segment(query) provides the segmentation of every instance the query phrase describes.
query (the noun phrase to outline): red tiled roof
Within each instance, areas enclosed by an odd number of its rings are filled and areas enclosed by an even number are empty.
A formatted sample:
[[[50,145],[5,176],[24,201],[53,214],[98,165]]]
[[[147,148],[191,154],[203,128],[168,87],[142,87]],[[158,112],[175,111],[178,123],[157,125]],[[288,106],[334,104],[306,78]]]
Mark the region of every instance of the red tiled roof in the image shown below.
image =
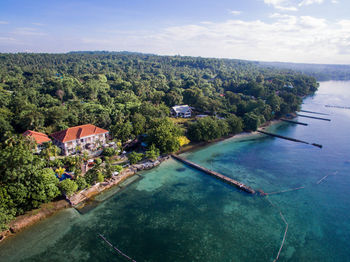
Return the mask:
[[[88,136],[99,134],[103,134],[108,132],[109,131],[95,126],[91,124],[85,124],[87,125],[82,125],[74,127],[69,128],[65,130],[61,131],[51,134],[51,137],[61,142],[65,142],[79,139]]]
[[[28,130],[23,133],[24,136],[28,136],[32,138],[36,141],[37,144],[42,144],[42,143],[51,141],[51,139],[46,134],[30,130]]]

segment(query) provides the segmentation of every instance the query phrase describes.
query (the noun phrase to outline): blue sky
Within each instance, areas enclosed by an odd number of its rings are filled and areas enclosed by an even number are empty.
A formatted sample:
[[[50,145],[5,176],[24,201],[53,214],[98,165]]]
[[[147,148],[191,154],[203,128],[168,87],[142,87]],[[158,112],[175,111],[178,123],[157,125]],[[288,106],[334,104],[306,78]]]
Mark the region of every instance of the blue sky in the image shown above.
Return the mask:
[[[173,1],[157,0],[33,0],[0,0],[0,52],[44,52],[57,53],[80,50],[133,51],[166,55],[178,54],[192,56],[234,58],[267,61],[350,64],[350,0],[344,0],[194,0],[179,0]]]

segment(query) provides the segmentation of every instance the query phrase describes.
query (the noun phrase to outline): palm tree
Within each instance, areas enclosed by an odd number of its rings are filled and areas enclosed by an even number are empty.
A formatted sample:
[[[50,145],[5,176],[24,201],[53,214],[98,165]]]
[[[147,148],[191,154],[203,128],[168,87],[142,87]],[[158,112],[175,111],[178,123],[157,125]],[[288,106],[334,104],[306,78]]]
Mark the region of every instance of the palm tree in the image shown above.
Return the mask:
[[[60,179],[62,176],[65,172],[65,168],[60,167],[55,170],[55,171]]]

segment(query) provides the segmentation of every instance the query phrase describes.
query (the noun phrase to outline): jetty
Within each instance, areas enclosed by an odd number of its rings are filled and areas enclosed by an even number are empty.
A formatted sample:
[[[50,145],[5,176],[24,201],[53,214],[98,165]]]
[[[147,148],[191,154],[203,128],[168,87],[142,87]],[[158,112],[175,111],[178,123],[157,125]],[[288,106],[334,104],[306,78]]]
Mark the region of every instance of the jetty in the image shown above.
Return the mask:
[[[311,116],[299,114],[297,114],[297,116],[309,118],[320,120],[327,121],[331,121],[331,119],[325,118],[323,118]]]
[[[191,167],[203,172],[220,180],[226,183],[234,186],[238,188],[239,189],[251,194],[256,194],[255,190],[250,187],[231,178],[225,176],[217,172],[208,169],[179,156],[174,154],[170,155],[175,159]]]
[[[258,129],[257,132],[270,136],[279,138],[295,142],[306,144],[312,145],[316,147],[322,148],[323,146],[319,144],[313,143],[312,144],[308,142],[301,140],[297,139],[284,136],[276,134],[271,133]]]
[[[329,114],[317,112],[305,110],[301,110],[298,112],[312,113],[312,114],[325,115],[329,115]]]
[[[306,123],[296,121],[283,118],[279,119],[282,120],[282,121],[291,123],[296,124],[307,126],[309,125]]]
[[[350,109],[350,107],[346,106],[341,106],[329,105],[325,105],[325,107],[333,108],[344,109]]]

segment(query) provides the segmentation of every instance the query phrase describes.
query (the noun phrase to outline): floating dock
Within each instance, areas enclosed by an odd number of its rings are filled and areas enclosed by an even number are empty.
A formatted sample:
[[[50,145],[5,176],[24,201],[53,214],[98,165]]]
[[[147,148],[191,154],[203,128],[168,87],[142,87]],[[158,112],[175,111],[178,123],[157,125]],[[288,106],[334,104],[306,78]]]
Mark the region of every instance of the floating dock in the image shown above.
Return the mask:
[[[205,173],[214,177],[224,182],[234,186],[246,192],[251,194],[255,194],[256,193],[255,190],[254,190],[248,186],[235,180],[225,176],[221,174],[203,167],[197,164],[187,160],[177,155],[172,154],[171,156],[175,159],[187,165]]]
[[[270,133],[265,131],[259,130],[257,130],[257,132],[270,136],[279,138],[295,142],[307,144],[312,145],[316,147],[322,148],[322,145],[314,143],[311,144],[311,143],[301,140],[297,139],[284,136],[276,134]]]
[[[331,121],[331,119],[325,118],[323,118],[311,116],[299,114],[297,114],[297,116],[302,117],[310,118],[315,119],[327,121]]]
[[[301,125],[307,126],[309,124],[305,123],[296,121],[282,118],[279,120],[283,120],[282,121],[291,123]]]

